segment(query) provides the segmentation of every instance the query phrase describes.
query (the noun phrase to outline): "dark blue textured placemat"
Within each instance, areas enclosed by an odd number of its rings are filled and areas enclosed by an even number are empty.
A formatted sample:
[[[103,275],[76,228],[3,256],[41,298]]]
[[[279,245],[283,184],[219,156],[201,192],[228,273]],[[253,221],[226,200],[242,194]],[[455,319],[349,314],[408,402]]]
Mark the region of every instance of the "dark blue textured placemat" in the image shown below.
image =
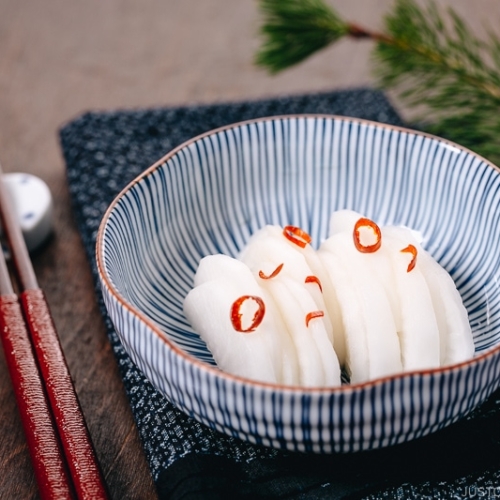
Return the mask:
[[[283,114],[306,113],[324,113],[358,117],[402,126],[402,121],[381,92],[368,89],[357,89],[328,93],[288,97],[256,101],[199,106],[87,113],[62,127],[60,135],[75,215],[91,265],[96,285],[96,293],[155,483],[161,497],[170,498],[388,498],[464,498],[478,496],[500,499],[500,393],[496,393],[471,417],[432,436],[391,449],[346,456],[308,456],[282,452],[251,445],[210,430],[178,411],[152,387],[125,352],[106,313],[98,283],[94,252],[97,230],[106,208],[125,185],[175,146],[205,131],[227,124],[251,118]]]

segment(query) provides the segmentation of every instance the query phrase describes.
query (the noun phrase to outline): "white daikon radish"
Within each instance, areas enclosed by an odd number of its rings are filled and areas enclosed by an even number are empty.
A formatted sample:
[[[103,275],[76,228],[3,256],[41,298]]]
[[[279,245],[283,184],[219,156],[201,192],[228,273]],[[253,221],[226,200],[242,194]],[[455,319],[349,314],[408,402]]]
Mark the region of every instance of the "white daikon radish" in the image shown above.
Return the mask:
[[[398,294],[395,285],[393,268],[390,257],[385,251],[378,251],[364,254],[364,259],[370,267],[372,272],[383,286],[390,305],[397,331],[401,330],[401,314]],[[365,217],[361,214],[352,210],[345,209],[336,211],[331,215],[329,227],[330,229],[330,236],[343,232],[354,236],[354,229],[358,221]],[[375,236],[372,230],[368,227],[360,227],[358,236],[365,245],[369,245],[375,242]]]
[[[249,267],[258,278],[260,270],[268,277],[278,266],[283,265],[280,271],[280,275],[287,275],[300,284],[306,284],[307,277],[316,276],[301,252],[298,245],[288,244],[282,227],[267,225],[252,236],[245,248],[239,255],[239,259]],[[316,309],[325,311],[324,322],[330,341],[334,342],[332,322],[326,307],[322,288],[316,283],[307,283],[307,289],[316,304]],[[263,268],[263,261],[267,263]]]
[[[274,322],[269,321],[269,315],[265,315],[263,320],[255,331],[246,333],[236,331],[232,323],[230,312],[235,299],[239,297],[238,292],[235,287],[222,280],[206,281],[191,290],[184,301],[184,313],[196,332],[203,338],[212,354],[219,368],[227,372],[259,381],[278,383],[274,353],[269,348],[268,337],[274,335]],[[247,310],[244,315],[252,318],[255,311]],[[254,301],[248,300],[248,306],[255,306]]]
[[[286,326],[295,347],[298,363],[300,385],[309,387],[330,386],[336,386],[341,384],[339,362],[327,334],[322,317],[315,317],[308,320],[308,314],[317,311],[315,302],[300,283],[281,273],[276,277],[265,281],[262,285],[274,299],[277,306],[281,313],[282,320]]]
[[[383,286],[372,272],[371,267],[367,262],[368,255],[356,249],[352,232],[340,232],[324,241],[320,248],[322,261],[334,284],[342,313],[346,339],[348,367],[351,377],[351,382],[360,382],[396,373],[402,370],[400,346],[391,307]]]
[[[262,290],[266,299],[266,304],[272,308],[275,322],[277,330],[275,334],[279,337],[279,347],[281,354],[281,371],[280,382],[289,385],[300,385],[300,373],[297,354],[295,345],[286,324],[283,320],[279,305],[273,296],[266,282],[276,278],[273,273],[279,274],[282,268],[275,269],[271,270],[275,265],[264,261],[260,264],[263,269],[270,269],[268,276],[274,276],[266,279],[258,278]]]
[[[382,245],[380,252],[389,256],[392,263],[394,274],[394,286],[399,302],[401,322],[398,331],[400,340],[403,369],[407,371],[414,370],[435,368],[440,366],[440,334],[432,298],[426,281],[421,269],[421,257],[420,253],[406,235],[406,232],[393,227],[383,227],[382,232]]]
[[[419,243],[414,237],[410,230],[403,228],[390,227],[383,230],[408,241],[416,247],[418,265],[427,283],[433,304],[440,336],[440,365],[443,366],[464,361],[473,357],[475,348],[467,313],[459,293],[452,278],[448,273]]]
[[[213,305],[213,301],[217,300],[220,304],[210,315],[224,315],[221,319],[221,325],[228,326],[224,337],[228,343],[233,339],[250,344],[262,344],[262,349],[266,350],[265,358],[271,359],[274,369],[275,381],[281,383],[283,370],[282,361],[282,352],[287,349],[282,344],[286,339],[283,334],[283,328],[276,321],[276,313],[268,302],[262,289],[255,280],[249,268],[239,261],[228,256],[219,254],[205,257],[201,260],[194,279],[195,287],[185,299],[184,306],[186,316],[194,328],[206,342],[218,365],[223,369],[233,373],[234,371],[226,367],[226,359],[231,356],[230,344],[216,345],[217,332],[209,333],[209,328],[217,329],[217,323],[207,325],[203,323],[204,318],[196,316],[196,303],[202,301],[205,293],[209,302]],[[231,306],[238,298],[244,296],[251,296],[260,297],[264,302],[266,310],[263,320],[254,332],[247,333],[237,332],[231,322]],[[246,308],[256,308],[255,300],[248,300],[242,305]],[[247,322],[252,319],[253,314],[250,310],[242,316]],[[253,359],[258,358],[259,354],[257,351],[246,364],[251,364]],[[224,294],[220,289],[231,289],[231,295]],[[190,294],[202,287],[202,292],[197,292],[190,299]],[[210,290],[213,290],[213,297],[208,297]],[[200,307],[204,307],[204,303],[199,303]],[[212,343],[215,351],[211,348]]]
[[[346,353],[345,340],[340,309],[336,295],[335,289],[316,251],[311,244],[302,245],[298,245],[291,239],[285,237],[285,242],[293,249],[303,255],[312,272],[313,276],[318,277],[321,283],[322,294],[327,313],[325,316],[329,319],[333,332],[333,345],[341,366],[345,365]],[[314,282],[310,282],[310,288],[315,286]],[[282,229],[280,236],[283,238],[284,233]]]
[[[343,331],[342,316],[335,289],[327,273],[319,256],[315,250],[308,246],[301,250],[312,271],[314,276],[318,277],[320,281],[322,289],[324,303],[331,323],[333,339],[333,345],[341,366],[345,365],[346,355],[345,335]],[[308,287],[316,286],[312,281]]]
[[[355,211],[348,209],[341,209],[336,211],[331,214],[329,224],[329,236],[344,232],[345,233],[352,233],[354,229],[356,222],[361,218],[365,216]]]
[[[205,282],[222,279],[230,282],[234,282],[238,276],[243,275],[247,280],[254,281],[250,279],[252,275],[246,266],[242,264],[239,260],[223,254],[214,254],[202,258],[200,261],[194,277],[194,287],[198,286]],[[250,286],[255,288],[257,284],[253,282]]]
[[[334,255],[320,247],[318,254],[330,279],[335,285],[336,294],[341,312],[345,349],[345,358],[344,365],[353,383],[369,380],[370,376],[370,359],[367,339],[365,322],[361,311],[361,304],[356,291],[352,285],[348,271]]]
[[[340,367],[344,366],[355,384],[407,370],[427,369],[463,361],[474,356],[474,343],[465,307],[451,277],[420,245],[408,229],[393,227],[379,228],[374,222],[351,210],[340,210],[331,215],[330,236],[317,251],[311,246],[309,235],[294,227],[266,226],[253,236],[237,260],[221,254],[202,258],[194,280],[195,287],[185,299],[184,309],[187,319],[206,342],[220,368],[234,374],[257,380],[282,384],[321,387],[340,385]]]

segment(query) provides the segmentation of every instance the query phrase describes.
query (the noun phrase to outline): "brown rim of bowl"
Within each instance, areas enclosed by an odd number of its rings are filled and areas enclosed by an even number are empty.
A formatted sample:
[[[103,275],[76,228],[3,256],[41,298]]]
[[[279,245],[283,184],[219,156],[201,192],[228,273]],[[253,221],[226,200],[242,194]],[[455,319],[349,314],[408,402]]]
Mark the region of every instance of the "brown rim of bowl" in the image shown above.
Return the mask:
[[[437,368],[402,372],[356,384],[350,384],[333,387],[306,387],[263,382],[228,373],[214,366],[201,361],[180,348],[149,318],[126,301],[112,285],[106,274],[101,255],[103,248],[104,231],[111,213],[122,197],[137,184],[156,170],[185,147],[206,137],[231,129],[254,123],[304,118],[325,119],[364,124],[380,128],[385,128],[405,133],[429,138],[477,157],[500,174],[500,168],[481,156],[466,148],[450,141],[428,133],[365,119],[334,115],[305,113],[299,114],[281,115],[252,119],[234,123],[210,130],[192,138],[175,147],[160,159],[140,174],[123,188],[106,210],[99,226],[96,244],[96,258],[98,271],[100,278],[116,301],[150,328],[169,348],[186,361],[208,372],[215,377],[221,377],[233,382],[243,384],[248,384],[266,389],[270,389],[300,393],[327,393],[342,392],[346,393],[372,386],[381,385],[391,380],[409,378],[415,376],[426,376],[436,374],[441,374],[477,364],[484,359],[500,352],[500,344],[491,347],[481,354],[462,362]]]

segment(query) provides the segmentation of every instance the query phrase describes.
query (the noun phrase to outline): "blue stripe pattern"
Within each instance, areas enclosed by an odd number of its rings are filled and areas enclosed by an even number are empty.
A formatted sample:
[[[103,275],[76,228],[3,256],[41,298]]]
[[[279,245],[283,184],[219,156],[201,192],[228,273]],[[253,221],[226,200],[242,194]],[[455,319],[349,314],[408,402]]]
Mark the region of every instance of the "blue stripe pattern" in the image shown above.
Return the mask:
[[[345,452],[380,448],[424,436],[458,420],[487,398],[500,385],[500,295],[498,286],[500,245],[500,178],[498,169],[473,153],[451,143],[412,131],[350,118],[305,115],[262,119],[226,127],[198,137],[175,149],[126,188],[109,208],[98,233],[97,260],[106,306],[127,352],[156,388],[187,414],[218,431],[255,443],[284,449],[320,453]],[[451,273],[465,303],[474,335],[477,356],[467,363],[443,369],[404,374],[358,386],[345,386],[335,389],[311,389],[271,386],[233,377],[218,370],[208,349],[183,316],[182,303],[191,286],[199,260],[207,254],[221,253],[236,256],[253,233],[266,224],[298,225],[311,234],[316,247],[326,237],[330,213],[340,208],[351,208],[381,223],[407,226],[423,235],[422,245]]]

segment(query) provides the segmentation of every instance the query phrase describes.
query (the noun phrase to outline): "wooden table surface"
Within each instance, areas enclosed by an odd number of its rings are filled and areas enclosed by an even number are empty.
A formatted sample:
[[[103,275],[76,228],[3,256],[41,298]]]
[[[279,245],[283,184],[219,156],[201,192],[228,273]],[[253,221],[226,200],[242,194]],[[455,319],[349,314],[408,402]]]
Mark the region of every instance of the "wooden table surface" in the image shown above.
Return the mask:
[[[88,0],[84,2],[68,2],[64,0],[0,0],[0,160],[6,172],[29,172],[42,178],[50,187],[55,203],[54,230],[49,242],[32,256],[40,286],[45,290],[84,413],[112,499],[156,499],[154,487],[118,371],[95,300],[90,270],[72,214],[58,136],[59,127],[88,110],[102,110],[230,101],[368,85],[373,83],[369,65],[370,42],[343,41],[317,55],[305,63],[273,78],[253,65],[252,59],[258,44],[259,18],[255,1],[233,0],[141,0]],[[37,499],[37,489],[2,352],[0,361],[0,499]],[[373,28],[379,27],[382,14],[392,5],[391,0],[329,0],[345,17]],[[459,1],[440,0],[439,4],[455,6],[478,31],[486,20],[499,32],[500,9],[497,0]]]

